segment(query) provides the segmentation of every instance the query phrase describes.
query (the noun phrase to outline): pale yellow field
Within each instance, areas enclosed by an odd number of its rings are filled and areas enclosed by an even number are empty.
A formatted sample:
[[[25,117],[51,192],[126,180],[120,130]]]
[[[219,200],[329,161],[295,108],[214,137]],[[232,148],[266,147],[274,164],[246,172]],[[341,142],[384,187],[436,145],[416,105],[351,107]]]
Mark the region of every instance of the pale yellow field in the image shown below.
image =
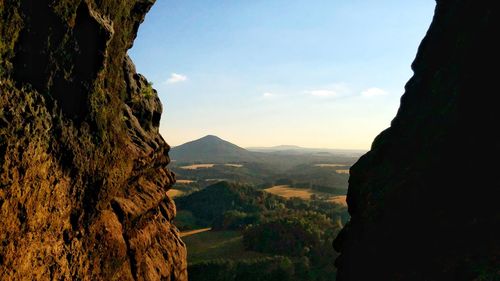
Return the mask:
[[[272,188],[264,189],[264,191],[283,197],[287,198],[298,197],[305,200],[310,200],[313,194],[319,195],[327,197],[329,202],[330,202],[347,206],[346,199],[346,195],[338,196],[334,196],[328,197],[328,195],[324,193],[318,192],[310,189],[298,188],[293,188],[287,185],[281,185],[277,186],[273,186]]]
[[[183,193],[184,195],[184,192],[180,190],[176,189],[171,189],[167,191],[167,195],[171,198],[174,198],[182,195]]]
[[[309,200],[311,197],[311,195],[315,194],[312,190],[308,189],[294,188],[292,188],[287,185],[280,185],[278,186],[274,186],[270,188],[264,189],[264,191],[280,196],[287,198],[296,197],[298,197],[302,199]]]
[[[205,179],[205,181],[211,182],[212,181],[227,181],[227,179]]]
[[[195,182],[192,180],[176,180],[176,184],[189,184]]]
[[[347,169],[343,169],[341,170],[335,170],[336,173],[343,174],[349,174],[349,170]]]
[[[320,167],[341,167],[346,166],[348,165],[342,164],[315,164],[315,166]]]
[[[191,170],[195,170],[201,168],[210,168],[214,167],[215,164],[192,164],[194,165],[184,166],[179,167],[182,169]]]
[[[182,232],[180,233],[180,237],[185,237],[193,235],[204,232],[210,231],[212,229],[210,228],[203,228],[205,229],[200,229],[188,231]]]
[[[341,196],[335,196],[329,199],[328,201],[333,203],[340,204],[346,206],[347,206],[346,197],[345,195]]]
[[[225,164],[225,166],[239,168],[243,167],[243,165],[239,164]]]

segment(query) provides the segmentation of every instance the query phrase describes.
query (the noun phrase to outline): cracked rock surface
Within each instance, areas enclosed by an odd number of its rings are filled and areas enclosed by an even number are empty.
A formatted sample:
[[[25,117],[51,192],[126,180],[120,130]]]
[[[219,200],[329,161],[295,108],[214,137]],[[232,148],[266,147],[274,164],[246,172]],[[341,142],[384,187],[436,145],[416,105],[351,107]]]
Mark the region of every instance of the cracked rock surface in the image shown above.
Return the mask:
[[[187,280],[186,250],[172,221],[175,216],[175,204],[165,193],[175,181],[175,176],[166,167],[170,160],[168,154],[169,148],[158,131],[162,107],[156,92],[142,75],[136,73],[134,65],[126,53],[133,43],[140,23],[155,1],[149,0],[60,0],[0,0],[0,280]]]

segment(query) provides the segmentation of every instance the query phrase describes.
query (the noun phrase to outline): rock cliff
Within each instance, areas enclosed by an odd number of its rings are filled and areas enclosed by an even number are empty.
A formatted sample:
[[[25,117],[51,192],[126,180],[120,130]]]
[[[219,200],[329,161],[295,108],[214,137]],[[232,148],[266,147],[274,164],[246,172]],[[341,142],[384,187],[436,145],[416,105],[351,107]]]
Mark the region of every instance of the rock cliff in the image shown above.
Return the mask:
[[[496,162],[500,157],[500,141],[497,134],[500,121],[498,86],[499,42],[495,35],[499,33],[500,9],[495,1],[455,0],[438,0],[432,24],[420,47],[413,65],[414,75],[406,86],[399,111],[390,128],[381,133],[374,141],[371,150],[352,167],[347,201],[352,218],[335,241],[333,246],[342,253],[336,262],[339,281],[388,280],[500,280],[500,179]]]
[[[187,280],[185,244],[180,240],[178,231],[171,223],[175,213],[175,204],[165,194],[176,178],[167,168],[169,148],[158,132],[162,107],[156,92],[144,77],[136,73],[134,66],[126,53],[133,43],[140,23],[154,2],[153,0],[59,0],[0,0],[0,280]]]

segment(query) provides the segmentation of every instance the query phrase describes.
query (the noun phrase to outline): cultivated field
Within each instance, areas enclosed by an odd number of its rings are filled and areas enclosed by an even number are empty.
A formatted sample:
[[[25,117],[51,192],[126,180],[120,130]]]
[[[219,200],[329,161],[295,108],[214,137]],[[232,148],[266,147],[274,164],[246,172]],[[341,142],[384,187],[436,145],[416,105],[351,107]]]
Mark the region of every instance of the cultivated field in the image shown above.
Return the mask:
[[[179,197],[180,196],[184,194],[184,192],[180,190],[176,189],[171,189],[167,191],[167,195],[171,198]]]
[[[341,167],[349,166],[350,165],[342,164],[315,164],[315,166],[320,167],[326,167],[330,168]]]
[[[329,199],[328,201],[333,203],[340,204],[346,206],[347,206],[346,197],[345,195],[341,196],[335,196]]]
[[[334,203],[343,205],[347,205],[346,200],[346,195],[336,196],[332,196],[326,193],[325,193],[310,189],[298,188],[294,188],[287,185],[280,185],[278,186],[274,186],[270,188],[264,189],[264,191],[286,198],[298,197],[305,200],[310,200],[312,195],[317,195],[323,198],[328,198],[328,201]]]
[[[210,228],[202,228],[204,229],[200,229],[188,231],[182,232],[180,233],[180,237],[185,237],[197,234],[204,232],[210,231],[212,229]]]
[[[176,180],[176,184],[189,184],[195,182],[192,180]]]
[[[287,198],[298,197],[305,200],[309,200],[313,194],[317,194],[318,193],[310,189],[293,188],[287,185],[277,185],[279,186],[274,186],[270,188],[264,189],[264,191],[283,197]]]
[[[181,169],[189,170],[193,170],[205,168],[212,168],[216,165],[214,164],[195,164],[191,165],[178,167]]]
[[[217,182],[224,181],[228,181],[228,179],[205,179],[205,181],[210,182]]]
[[[188,263],[190,264],[198,262],[216,259],[221,259],[240,260],[252,258],[266,257],[267,255],[255,252],[245,250],[242,241],[242,234],[237,231],[205,231],[188,236],[183,237],[183,241],[186,243],[188,251]]]
[[[343,169],[339,170],[335,170],[336,173],[343,174],[349,174],[349,169]]]

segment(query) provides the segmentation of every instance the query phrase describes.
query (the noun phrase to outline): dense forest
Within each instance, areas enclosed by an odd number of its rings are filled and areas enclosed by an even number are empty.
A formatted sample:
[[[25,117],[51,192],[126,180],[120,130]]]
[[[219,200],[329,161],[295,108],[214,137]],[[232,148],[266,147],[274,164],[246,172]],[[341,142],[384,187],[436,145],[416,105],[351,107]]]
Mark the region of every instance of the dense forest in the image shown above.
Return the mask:
[[[212,232],[233,231],[240,233],[244,250],[263,254],[261,257],[234,261],[226,260],[223,255],[217,258],[204,260],[193,263],[188,260],[191,280],[206,280],[207,272],[217,280],[330,280],[335,270],[333,263],[336,254],[331,246],[333,240],[349,217],[345,206],[321,200],[305,200],[298,198],[285,199],[247,185],[224,182],[219,182],[200,191],[176,199],[178,214],[175,223],[182,231],[210,227]],[[187,240],[189,253],[189,240]]]

